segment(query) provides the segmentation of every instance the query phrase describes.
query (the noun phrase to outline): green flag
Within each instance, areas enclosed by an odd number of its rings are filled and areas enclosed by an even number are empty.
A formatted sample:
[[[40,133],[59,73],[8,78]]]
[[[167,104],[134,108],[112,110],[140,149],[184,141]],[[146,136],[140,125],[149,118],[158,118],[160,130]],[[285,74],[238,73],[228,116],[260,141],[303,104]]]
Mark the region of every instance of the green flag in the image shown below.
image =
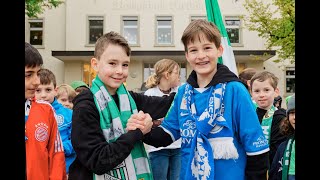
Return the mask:
[[[220,31],[222,38],[221,42],[224,50],[222,56],[223,57],[219,57],[218,62],[219,63],[226,65],[229,69],[237,75],[238,75],[238,73],[237,69],[234,55],[227,32],[224,25],[219,6],[218,1],[219,0],[205,0],[206,8],[207,15],[208,21],[212,22],[217,26]]]

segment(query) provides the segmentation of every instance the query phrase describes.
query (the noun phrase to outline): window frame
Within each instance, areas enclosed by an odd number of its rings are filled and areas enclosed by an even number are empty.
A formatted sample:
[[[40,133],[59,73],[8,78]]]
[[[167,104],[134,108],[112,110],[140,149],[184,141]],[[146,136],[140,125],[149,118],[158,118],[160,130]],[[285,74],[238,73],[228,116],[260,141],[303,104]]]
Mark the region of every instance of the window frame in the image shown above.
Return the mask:
[[[243,21],[241,17],[239,16],[241,15],[226,15],[228,16],[224,16],[224,21],[223,21],[227,32],[227,29],[238,29],[239,31],[239,43],[233,43],[230,41],[231,46],[236,47],[241,47],[245,46],[243,44],[243,29],[242,24],[243,26]],[[227,25],[226,21],[228,20],[238,20],[240,24],[241,25],[237,26]],[[229,40],[231,39],[229,36]]]
[[[86,22],[87,26],[86,30],[87,28],[86,35],[86,46],[94,47],[95,45],[95,43],[90,43],[90,20],[101,20],[103,21],[102,25],[103,23],[102,28],[102,36],[105,32],[105,16],[103,15],[87,15]]]
[[[286,66],[285,69],[285,79],[284,77],[285,81],[284,79],[285,83],[284,82],[285,86],[285,92],[286,96],[293,95],[295,92],[295,87],[293,88],[293,92],[288,92],[287,89],[288,88],[287,79],[294,79],[295,81],[295,66]],[[294,71],[294,75],[287,75],[287,71],[292,71],[292,70]]]
[[[198,19],[202,19],[207,20],[207,16],[205,15],[190,15],[190,22],[192,22],[194,20]]]
[[[129,20],[136,20],[137,23],[136,27],[137,31],[137,40],[136,44],[132,44],[128,42],[131,47],[139,47],[140,45],[140,20],[139,16],[135,15],[125,15],[121,16],[121,34],[124,38],[125,37],[124,34],[125,24],[124,26],[124,21]]]
[[[44,18],[29,18],[28,21],[28,25],[29,29],[28,34],[29,32],[28,37],[27,43],[28,42],[36,48],[43,48],[45,47],[44,43],[45,45],[45,32],[44,34],[45,27]],[[39,29],[42,30],[42,45],[37,45],[31,44],[30,40],[31,36],[31,32],[32,30],[36,30],[39,31]],[[29,24],[33,22],[42,22],[42,28],[31,28],[31,24]]]
[[[173,24],[174,19],[172,15],[156,15],[155,20],[155,43],[154,41],[155,45],[153,46],[158,46],[173,47],[174,45],[174,22]],[[171,20],[171,42],[169,43],[159,43],[158,40],[158,21],[161,20]]]

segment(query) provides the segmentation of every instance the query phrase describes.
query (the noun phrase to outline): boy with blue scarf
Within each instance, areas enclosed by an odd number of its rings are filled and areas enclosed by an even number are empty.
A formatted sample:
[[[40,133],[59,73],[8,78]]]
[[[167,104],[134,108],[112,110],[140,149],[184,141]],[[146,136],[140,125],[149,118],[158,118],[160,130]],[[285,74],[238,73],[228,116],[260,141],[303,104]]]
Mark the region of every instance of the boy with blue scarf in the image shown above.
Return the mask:
[[[217,64],[217,60],[223,53],[222,40],[220,32],[214,24],[205,20],[196,20],[191,22],[185,30],[181,39],[184,45],[186,58],[193,70],[189,76],[186,83],[180,86],[173,102],[163,122],[160,126],[153,129],[144,137],[144,142],[156,147],[167,146],[181,137],[181,157],[183,166],[181,166],[180,179],[183,180],[199,179],[204,180],[238,180],[251,179],[262,180],[267,178],[268,162],[268,154],[269,148],[267,140],[264,136],[256,114],[248,91],[235,74],[230,71],[225,65]],[[128,122],[127,129],[131,130],[144,127],[143,122],[145,119],[138,114],[131,117]]]

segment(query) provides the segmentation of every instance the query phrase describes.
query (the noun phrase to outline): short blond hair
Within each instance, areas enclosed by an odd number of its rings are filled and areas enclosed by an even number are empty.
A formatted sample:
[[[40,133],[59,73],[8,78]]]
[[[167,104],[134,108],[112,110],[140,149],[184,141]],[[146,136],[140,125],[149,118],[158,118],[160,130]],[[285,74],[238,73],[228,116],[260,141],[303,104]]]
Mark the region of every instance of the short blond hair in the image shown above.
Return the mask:
[[[57,89],[57,93],[56,97],[59,98],[62,93],[66,92],[68,96],[69,101],[71,102],[74,98],[76,96],[76,92],[70,85],[66,84],[62,84],[58,86]]]

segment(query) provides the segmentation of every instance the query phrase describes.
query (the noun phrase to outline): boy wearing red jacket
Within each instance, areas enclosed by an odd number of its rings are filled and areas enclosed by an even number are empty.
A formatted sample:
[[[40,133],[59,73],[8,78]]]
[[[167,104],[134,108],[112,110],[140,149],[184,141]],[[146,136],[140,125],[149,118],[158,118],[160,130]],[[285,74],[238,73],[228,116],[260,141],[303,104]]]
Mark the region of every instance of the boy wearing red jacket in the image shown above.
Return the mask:
[[[42,101],[38,101],[34,99],[35,91],[40,83],[38,73],[43,63],[42,58],[38,50],[28,43],[25,43],[25,137],[26,159],[26,179],[31,180],[38,179],[67,180],[66,173],[64,151],[63,146],[58,129],[54,111],[52,107],[49,103]]]

